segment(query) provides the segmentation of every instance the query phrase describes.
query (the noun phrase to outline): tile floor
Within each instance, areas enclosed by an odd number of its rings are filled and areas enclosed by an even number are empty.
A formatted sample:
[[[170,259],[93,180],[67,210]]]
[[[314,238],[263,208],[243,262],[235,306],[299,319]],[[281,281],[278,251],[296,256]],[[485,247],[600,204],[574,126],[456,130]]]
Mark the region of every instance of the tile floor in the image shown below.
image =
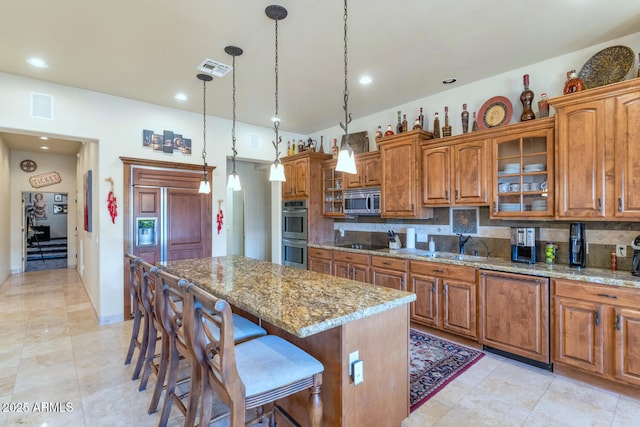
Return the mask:
[[[35,426],[157,426],[158,414],[148,415],[146,411],[153,383],[143,392],[137,391],[138,381],[131,381],[132,366],[123,366],[132,321],[98,327],[92,306],[75,270],[61,269],[12,275],[0,287],[0,427],[20,425]],[[491,354],[487,355],[416,411],[402,423],[402,427],[452,426],[640,426],[640,401],[635,400]],[[182,419],[178,411],[173,409],[170,426],[181,425]]]

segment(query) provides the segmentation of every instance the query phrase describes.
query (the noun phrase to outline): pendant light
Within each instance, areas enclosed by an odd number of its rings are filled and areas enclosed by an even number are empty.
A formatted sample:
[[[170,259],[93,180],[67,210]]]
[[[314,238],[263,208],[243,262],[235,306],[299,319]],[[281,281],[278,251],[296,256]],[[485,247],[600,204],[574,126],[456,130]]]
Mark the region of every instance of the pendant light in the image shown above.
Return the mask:
[[[206,83],[212,80],[212,76],[205,74],[198,74],[197,78],[203,82],[203,147],[202,151],[203,167],[203,179],[201,180],[198,192],[205,194],[210,194],[211,190],[208,174],[207,168],[206,155]]]
[[[233,57],[233,64],[232,62],[233,74],[232,86],[233,88],[232,103],[233,107],[232,126],[232,173],[229,175],[227,188],[236,191],[241,190],[240,178],[236,171],[236,166],[235,162],[237,154],[236,145],[235,127],[236,123],[236,69],[235,62],[236,56],[242,55],[243,51],[241,48],[234,46],[225,46],[225,52]]]
[[[344,0],[344,88],[343,93],[345,120],[344,122],[340,122],[340,127],[344,130],[345,134],[341,146],[336,167],[336,171],[352,174],[357,174],[354,154],[352,149],[349,144],[348,124],[351,122],[351,115],[348,111],[348,100],[349,94],[347,82],[348,78],[347,37],[347,19],[348,15],[347,10],[347,0]]]
[[[269,180],[282,182],[286,181],[284,172],[284,168],[279,159],[279,147],[282,138],[279,135],[279,129],[280,121],[278,107],[278,21],[285,18],[287,15],[287,11],[284,7],[276,5],[270,5],[265,10],[266,15],[275,21],[275,115],[273,119],[275,135],[275,141],[272,142],[275,149],[276,155],[275,161],[271,164]]]

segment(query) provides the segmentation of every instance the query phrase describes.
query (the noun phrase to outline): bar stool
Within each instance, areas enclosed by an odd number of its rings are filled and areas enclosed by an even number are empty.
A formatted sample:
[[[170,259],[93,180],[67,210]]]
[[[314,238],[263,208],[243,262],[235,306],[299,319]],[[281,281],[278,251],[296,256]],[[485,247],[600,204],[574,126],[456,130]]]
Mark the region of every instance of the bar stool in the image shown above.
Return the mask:
[[[197,412],[201,383],[200,368],[186,344],[183,325],[184,291],[188,281],[153,267],[150,273],[156,277],[156,308],[163,330],[163,338],[164,342],[160,368],[158,372],[158,378],[152,399],[152,405],[157,405],[162,389],[165,389],[163,408],[159,425],[164,427],[168,421],[173,402],[185,417],[185,425],[189,426],[194,425]],[[233,318],[236,323],[234,327],[234,332],[237,342],[243,342],[261,336],[266,335],[266,331],[258,325],[239,315],[233,314]],[[190,384],[187,404],[185,395],[179,395],[176,391],[176,386],[182,381],[178,381],[178,374],[180,359],[191,362]],[[165,377],[168,368],[168,378],[165,385]],[[213,334],[220,334],[213,327]],[[153,412],[150,405],[149,413]]]
[[[162,351],[156,353],[156,344],[160,341],[164,346],[163,328],[159,317],[155,309],[156,281],[156,275],[151,271],[158,268],[144,261],[140,261],[141,273],[142,280],[140,288],[140,297],[147,321],[147,331],[148,341],[143,363],[142,376],[139,387],[139,391],[145,390],[150,375],[153,371],[157,378],[161,376],[158,374],[161,368]],[[155,407],[152,400],[151,408],[155,411]]]
[[[234,344],[234,332],[231,308],[226,301],[219,299],[190,283],[186,288],[184,304],[184,325],[187,343],[201,368],[201,375],[200,426],[207,425],[204,420],[211,420],[214,394],[229,407],[229,411],[215,416],[213,422],[230,415],[230,427],[245,426],[246,410],[270,405],[270,425],[275,425],[274,418],[275,401],[305,389],[309,389],[308,414],[311,427],[319,427],[322,419],[322,402],[320,396],[323,367],[322,363],[296,346],[277,336],[269,335],[238,344]],[[259,409],[257,418],[246,422],[251,423],[261,418],[263,413]]]
[[[131,302],[131,306],[133,314],[133,324],[128,352],[127,353],[124,364],[127,365],[131,363],[135,349],[141,350],[142,341],[138,338],[140,331],[142,318],[143,314],[141,308],[139,292],[140,281],[136,261],[140,259],[132,254],[128,254],[124,258],[128,260],[129,270],[129,281],[128,285]],[[139,359],[141,356],[141,351],[139,353]]]

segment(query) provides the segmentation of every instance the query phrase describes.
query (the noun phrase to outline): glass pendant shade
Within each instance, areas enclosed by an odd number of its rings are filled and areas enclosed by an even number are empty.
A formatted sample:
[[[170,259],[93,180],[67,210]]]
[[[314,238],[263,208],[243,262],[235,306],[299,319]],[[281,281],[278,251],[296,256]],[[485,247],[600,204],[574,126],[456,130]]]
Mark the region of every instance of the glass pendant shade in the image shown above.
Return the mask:
[[[227,188],[232,190],[235,191],[240,191],[241,189],[241,185],[239,175],[235,173],[233,173],[229,175],[228,181]]]
[[[357,172],[354,154],[353,151],[346,148],[340,150],[336,167],[336,171],[343,172],[351,174],[356,174]]]
[[[282,164],[278,162],[279,163],[274,163],[271,165],[270,172],[269,180],[271,181],[275,181],[284,182],[286,181],[284,170],[284,168]]]
[[[200,183],[200,184],[198,192],[204,194],[210,194],[211,190],[209,181],[205,179],[203,179]]]

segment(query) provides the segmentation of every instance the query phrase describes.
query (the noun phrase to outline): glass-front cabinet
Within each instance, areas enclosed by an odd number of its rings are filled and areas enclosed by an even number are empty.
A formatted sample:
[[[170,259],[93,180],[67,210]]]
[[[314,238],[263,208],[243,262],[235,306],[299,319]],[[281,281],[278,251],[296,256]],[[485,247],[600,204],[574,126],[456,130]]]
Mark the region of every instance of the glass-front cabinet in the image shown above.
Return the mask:
[[[493,139],[493,166],[492,201],[491,218],[552,218],[554,214],[553,139],[553,119],[539,119],[513,126],[509,133]]]
[[[322,187],[323,195],[323,215],[333,217],[344,217],[343,194],[343,173],[335,170],[336,166],[337,160],[333,159],[322,162],[322,177],[323,183]]]

